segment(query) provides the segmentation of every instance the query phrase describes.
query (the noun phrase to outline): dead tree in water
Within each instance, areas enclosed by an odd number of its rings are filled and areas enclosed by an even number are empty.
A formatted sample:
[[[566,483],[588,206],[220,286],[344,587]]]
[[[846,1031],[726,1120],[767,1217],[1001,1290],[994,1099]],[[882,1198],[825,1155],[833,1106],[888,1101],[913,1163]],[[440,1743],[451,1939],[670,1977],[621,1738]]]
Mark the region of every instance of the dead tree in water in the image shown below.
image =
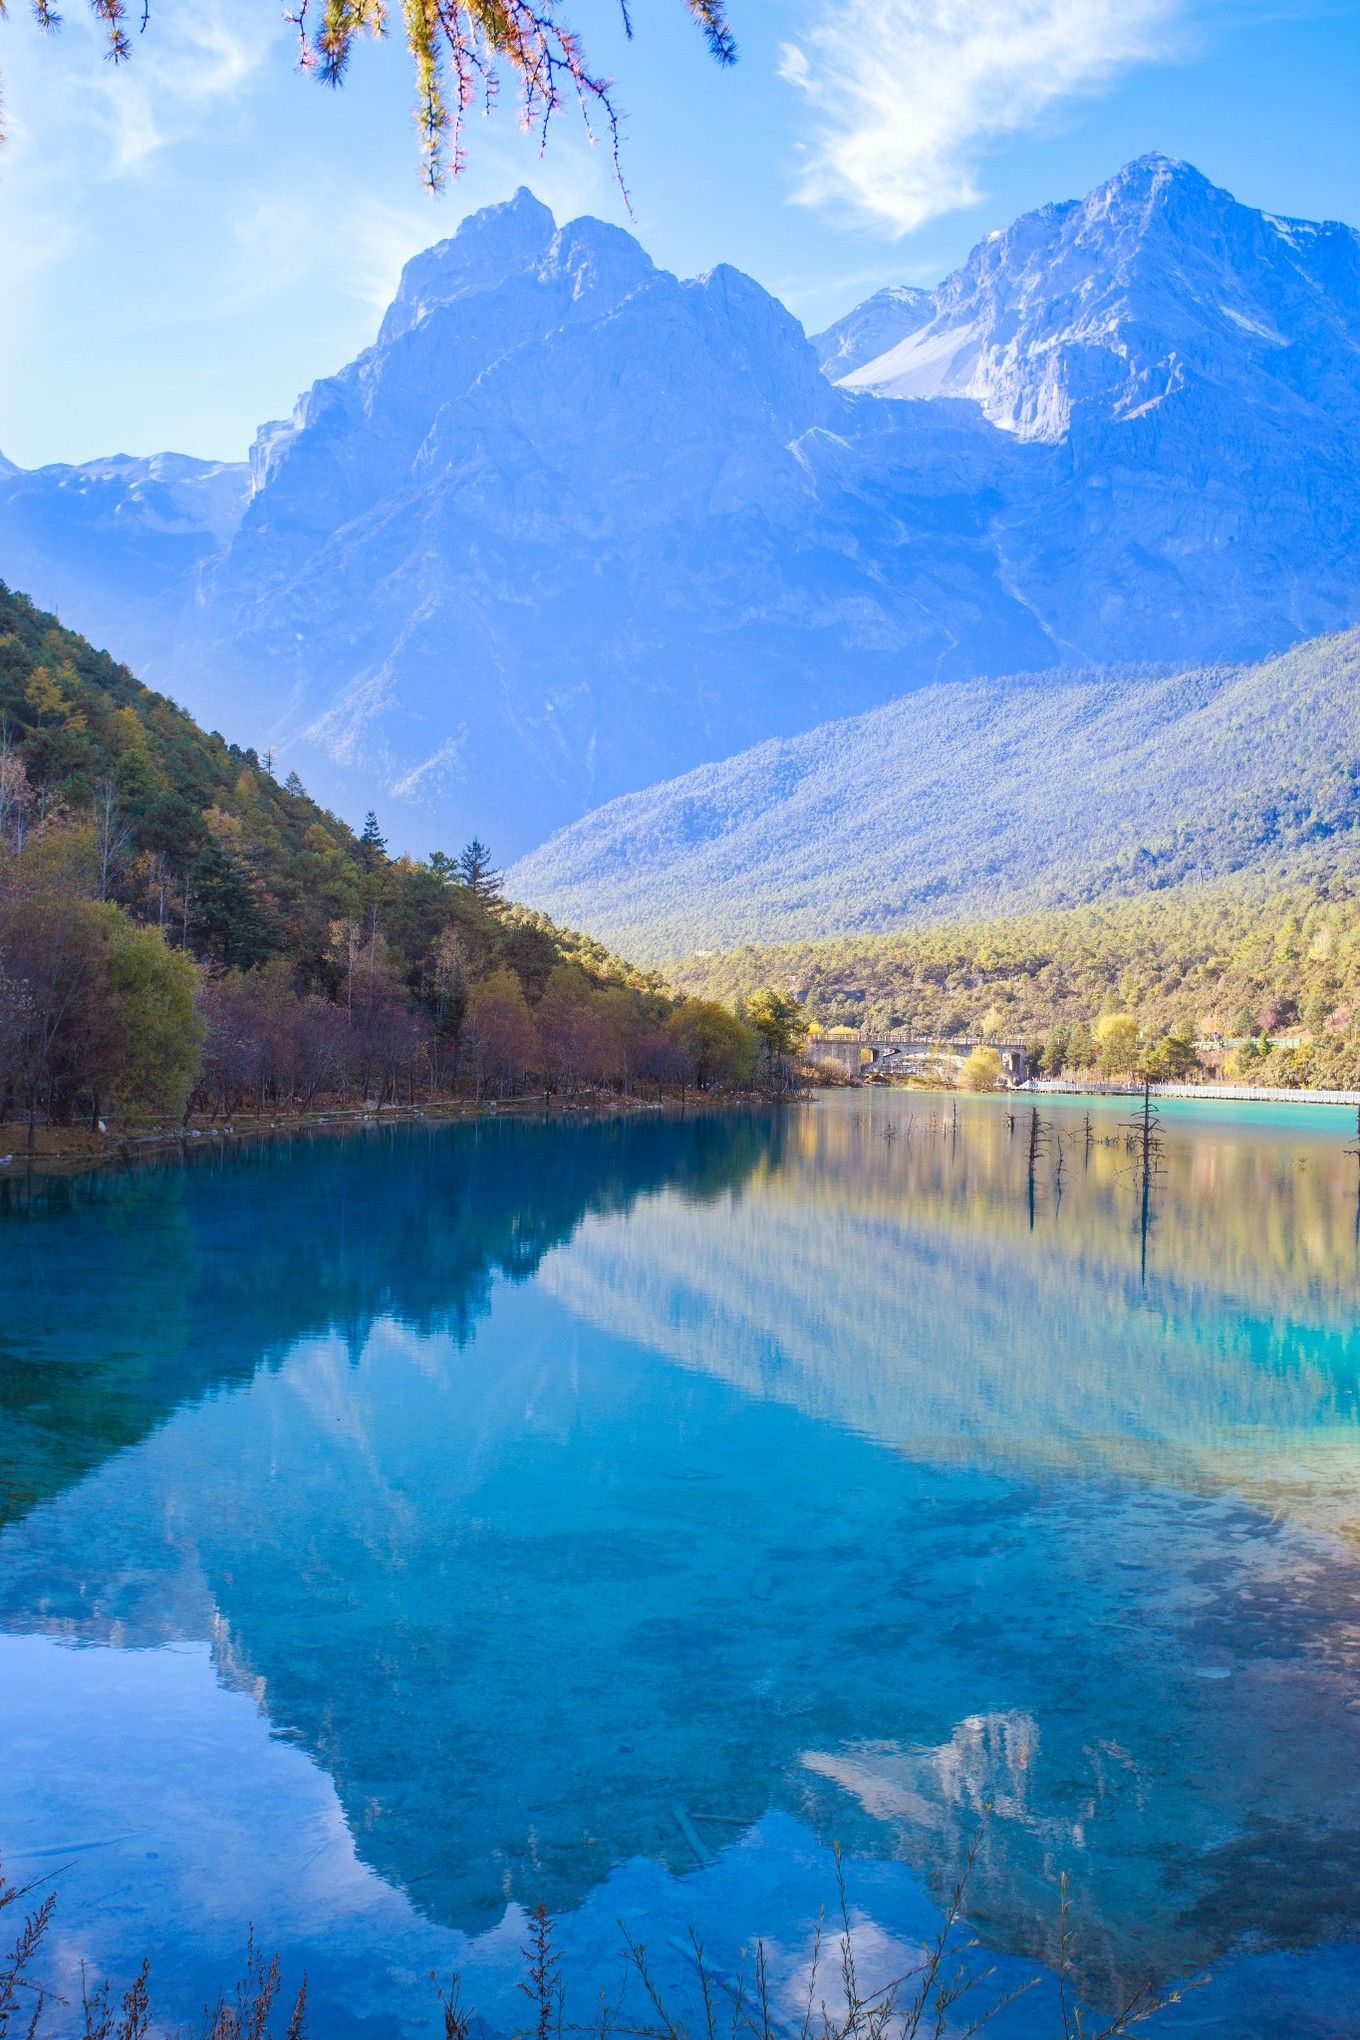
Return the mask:
[[[1346,1153],[1357,1160],[1357,1177],[1355,1231],[1356,1244],[1360,1246],[1360,1105],[1357,1105],[1356,1113],[1355,1146],[1346,1149]]]
[[[1084,1154],[1085,1164],[1089,1169],[1089,1162],[1091,1150],[1094,1143],[1094,1135],[1091,1115],[1088,1108],[1084,1116]]]
[[[1027,1149],[1027,1198],[1030,1230],[1033,1231],[1035,1223],[1037,1169],[1039,1160],[1049,1143],[1049,1130],[1040,1119],[1036,1105],[1031,1110]]]
[[[1158,1171],[1161,1153],[1161,1143],[1159,1135],[1159,1113],[1151,1099],[1149,1082],[1145,1080],[1143,1108],[1134,1126],[1140,1158],[1140,1170],[1143,1183],[1147,1185],[1152,1174]]]
[[[1145,1080],[1142,1111],[1129,1127],[1130,1144],[1136,1153],[1140,1188],[1141,1224],[1140,1276],[1144,1286],[1146,1281],[1148,1235],[1150,1227],[1152,1186],[1154,1179],[1162,1170],[1162,1146],[1158,1111],[1151,1098],[1149,1081]]]

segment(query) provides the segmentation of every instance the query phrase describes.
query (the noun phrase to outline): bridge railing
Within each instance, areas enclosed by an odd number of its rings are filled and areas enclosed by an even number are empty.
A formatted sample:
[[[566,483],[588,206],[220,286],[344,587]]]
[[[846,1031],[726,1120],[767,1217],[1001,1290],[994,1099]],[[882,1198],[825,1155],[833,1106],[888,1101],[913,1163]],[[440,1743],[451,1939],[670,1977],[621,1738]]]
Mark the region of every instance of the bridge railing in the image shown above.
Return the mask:
[[[857,1046],[878,1049],[893,1047],[908,1048],[924,1053],[968,1053],[979,1047],[993,1047],[1001,1054],[1023,1052],[1023,1041],[966,1036],[960,1037],[922,1037],[903,1030],[876,1033],[867,1032],[824,1034],[812,1037],[806,1046],[810,1052],[822,1046],[834,1049],[850,1049]]]

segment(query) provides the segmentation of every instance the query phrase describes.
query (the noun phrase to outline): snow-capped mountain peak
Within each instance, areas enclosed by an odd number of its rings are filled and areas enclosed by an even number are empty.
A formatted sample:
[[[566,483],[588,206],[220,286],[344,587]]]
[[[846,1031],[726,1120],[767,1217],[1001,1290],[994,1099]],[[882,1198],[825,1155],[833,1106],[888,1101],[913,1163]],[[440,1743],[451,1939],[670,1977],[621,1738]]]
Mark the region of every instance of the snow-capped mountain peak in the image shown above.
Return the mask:
[[[822,370],[834,381],[843,380],[859,368],[888,352],[933,317],[935,299],[931,291],[909,285],[891,285],[882,289],[811,340]]]
[[[1083,199],[1043,207],[982,242],[935,294],[931,316],[890,348],[839,378],[846,388],[895,398],[961,396],[977,401],[992,422],[1022,438],[1061,442],[1078,426],[1144,417],[1195,382],[1234,391],[1237,399],[1279,407],[1312,400],[1319,377],[1360,348],[1360,239],[1351,228],[1277,219],[1242,205],[1191,166],[1157,154],[1137,159]]]

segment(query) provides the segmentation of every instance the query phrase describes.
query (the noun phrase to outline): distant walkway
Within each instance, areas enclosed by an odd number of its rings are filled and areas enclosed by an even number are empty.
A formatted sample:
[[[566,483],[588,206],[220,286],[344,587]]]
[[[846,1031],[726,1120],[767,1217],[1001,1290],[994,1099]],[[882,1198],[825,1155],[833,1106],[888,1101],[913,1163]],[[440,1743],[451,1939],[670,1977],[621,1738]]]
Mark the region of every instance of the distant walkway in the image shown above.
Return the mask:
[[[1061,1095],[1142,1096],[1143,1086],[1134,1082],[1046,1079],[1029,1077],[1024,1043],[979,1037],[921,1038],[904,1031],[866,1032],[811,1036],[802,1052],[806,1061],[837,1066],[850,1076],[924,1074],[930,1066],[950,1062],[958,1068],[976,1047],[987,1046],[998,1052],[1009,1090]],[[1154,1097],[1343,1105],[1360,1108],[1360,1089],[1344,1090],[1270,1087],[1220,1083],[1154,1083],[1150,1088]]]
[[[1209,1098],[1253,1102],[1289,1102],[1346,1105],[1360,1108],[1360,1091],[1256,1086],[1233,1084],[1154,1083],[1149,1087],[1152,1096],[1197,1099]],[[1026,1091],[1052,1094],[1142,1097],[1144,1087],[1138,1084],[1105,1082],[1080,1083],[1063,1079],[1032,1079],[1022,1087]]]

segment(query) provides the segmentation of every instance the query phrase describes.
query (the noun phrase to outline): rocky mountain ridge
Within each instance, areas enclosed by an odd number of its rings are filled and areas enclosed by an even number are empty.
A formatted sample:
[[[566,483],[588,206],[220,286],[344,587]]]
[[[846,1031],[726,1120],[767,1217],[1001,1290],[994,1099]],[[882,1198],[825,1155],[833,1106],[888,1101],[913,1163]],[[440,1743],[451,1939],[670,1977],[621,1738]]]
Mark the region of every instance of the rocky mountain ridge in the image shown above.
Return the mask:
[[[899,398],[961,396],[977,402],[991,421],[1025,439],[1059,441],[1115,423],[1133,423],[1189,391],[1214,392],[1299,428],[1324,413],[1353,438],[1360,416],[1360,235],[1348,225],[1285,219],[1243,206],[1187,164],[1149,155],[1081,200],[1047,206],[986,239],[932,297],[930,310],[874,358],[840,373],[844,386]],[[849,318],[867,317],[874,298]]]
[[[835,382],[846,383],[855,372],[881,358],[936,315],[934,292],[908,285],[886,286],[811,340],[822,370]]]
[[[1095,663],[1251,659],[1360,620],[1360,246],[1352,229],[1279,221],[1241,206],[1186,166],[1147,157],[1083,200],[1043,209],[988,239],[937,293],[882,292],[812,344],[779,301],[732,268],[686,282],[656,267],[630,234],[595,220],[558,224],[527,191],[409,262],[374,345],[258,435],[249,467],[161,457],[28,472],[0,468],[0,573],[108,644],[207,722],[275,757],[347,814],[377,804],[392,840],[422,848],[478,830],[518,853],[602,802],[943,681]]]

